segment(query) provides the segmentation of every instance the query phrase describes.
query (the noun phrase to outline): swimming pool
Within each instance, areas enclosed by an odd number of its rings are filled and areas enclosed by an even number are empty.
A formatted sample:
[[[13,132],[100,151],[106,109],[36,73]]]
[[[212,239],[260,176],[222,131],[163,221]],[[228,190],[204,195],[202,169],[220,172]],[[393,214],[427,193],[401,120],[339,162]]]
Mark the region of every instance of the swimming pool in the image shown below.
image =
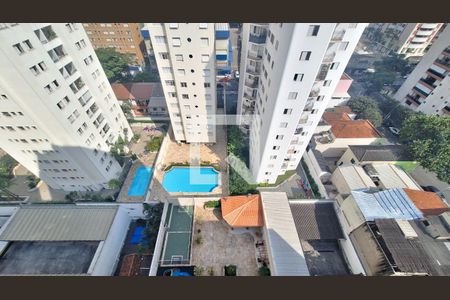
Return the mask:
[[[137,168],[131,185],[128,191],[128,196],[144,196],[145,194],[151,178],[152,172],[153,167],[148,167],[142,166],[138,168]]]
[[[211,167],[174,167],[169,171],[165,174],[162,185],[169,192],[211,192],[214,188],[218,186],[218,172]]]

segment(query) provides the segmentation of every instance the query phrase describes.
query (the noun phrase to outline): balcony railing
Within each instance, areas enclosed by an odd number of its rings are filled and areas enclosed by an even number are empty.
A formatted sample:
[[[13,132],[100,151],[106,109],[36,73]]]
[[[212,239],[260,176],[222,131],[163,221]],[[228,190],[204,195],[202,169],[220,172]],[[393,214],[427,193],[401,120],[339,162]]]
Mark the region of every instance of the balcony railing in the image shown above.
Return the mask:
[[[417,91],[417,92],[425,97],[428,97],[429,93],[427,93],[421,89],[416,86],[415,87],[414,85],[413,90]]]
[[[258,85],[258,80],[256,79],[257,80],[246,79],[245,81],[245,85],[251,88],[256,88]]]
[[[436,80],[437,79],[426,77],[428,78],[421,78],[419,82],[423,85],[427,87],[432,90],[437,86],[435,86]]]
[[[417,104],[417,105],[421,105],[420,97],[418,95],[414,96],[413,96],[409,94],[405,97],[409,100]]]
[[[322,64],[319,71],[317,76],[315,80],[317,81],[321,81],[325,80],[326,77],[328,73],[330,67],[330,63],[326,63]]]
[[[446,107],[442,108],[443,112],[447,114],[450,114],[450,106],[444,106]]]
[[[266,34],[260,35],[258,35],[250,34],[249,39],[250,42],[260,44],[264,44],[266,43],[266,39],[267,35]]]
[[[445,58],[443,59],[439,59],[435,61],[435,65],[436,64],[442,67],[448,71],[450,71],[450,58]]]
[[[249,52],[247,56],[249,59],[256,60],[262,60],[262,55]]]
[[[445,78],[445,75],[438,72],[430,68],[430,69],[427,70],[427,73],[432,76],[434,75],[434,79],[435,77],[436,79],[439,78],[440,80]]]

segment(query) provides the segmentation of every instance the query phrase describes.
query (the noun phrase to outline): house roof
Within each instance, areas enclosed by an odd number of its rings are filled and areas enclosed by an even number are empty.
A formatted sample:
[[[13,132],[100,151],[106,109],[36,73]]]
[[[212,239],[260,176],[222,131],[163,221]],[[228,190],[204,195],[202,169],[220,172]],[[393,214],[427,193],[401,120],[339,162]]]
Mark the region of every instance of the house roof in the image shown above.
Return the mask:
[[[367,120],[353,120],[349,117],[347,113],[341,111],[339,112],[332,112],[328,111],[323,114],[323,118],[327,123],[331,125],[331,130],[333,134],[336,138],[379,138],[382,136],[371,123]]]
[[[140,83],[118,83],[110,84],[118,100],[147,100],[153,97],[163,97],[163,93],[162,88],[160,83],[144,82]]]
[[[0,235],[0,240],[11,241],[98,241],[105,240],[115,217],[118,208],[114,206],[95,206],[54,205],[50,206],[37,206],[21,207],[12,217],[9,223]]]
[[[361,162],[366,161],[413,161],[413,159],[404,146],[400,145],[350,145],[349,147],[352,152],[357,159]]]
[[[367,191],[352,191],[352,195],[358,206],[366,221],[373,221],[377,219],[388,219],[390,218],[404,220],[422,219],[423,215],[416,207],[414,204],[403,190],[396,188],[374,193]]]
[[[329,202],[319,203],[321,202],[310,203],[290,202],[290,206],[296,228],[298,235],[301,240],[318,240],[322,239],[335,240],[344,238],[342,230],[334,209],[334,204]]]
[[[247,196],[232,196],[221,198],[221,207],[222,215],[225,221],[232,227],[260,227],[264,225],[261,201],[259,195],[249,195]]]
[[[351,190],[356,190],[372,188],[376,188],[377,187],[361,166],[350,164],[346,164],[338,167],[334,172],[331,179],[338,190],[340,194],[349,194]]]
[[[393,164],[387,163],[373,163],[371,164],[367,164],[363,166],[369,176],[374,176],[378,177],[380,182],[385,189],[396,188],[408,188],[418,190],[420,190],[420,186],[404,171],[399,167]]]
[[[277,276],[308,276],[310,275],[303,251],[290,208],[288,199],[286,193],[282,192],[261,192],[261,199],[264,215],[265,230],[267,233],[267,246],[269,251],[272,275]]]
[[[405,192],[415,205],[419,209],[426,215],[439,215],[445,212],[450,210],[449,206],[444,203],[444,202],[436,193],[432,192],[422,191],[405,188],[403,189]]]

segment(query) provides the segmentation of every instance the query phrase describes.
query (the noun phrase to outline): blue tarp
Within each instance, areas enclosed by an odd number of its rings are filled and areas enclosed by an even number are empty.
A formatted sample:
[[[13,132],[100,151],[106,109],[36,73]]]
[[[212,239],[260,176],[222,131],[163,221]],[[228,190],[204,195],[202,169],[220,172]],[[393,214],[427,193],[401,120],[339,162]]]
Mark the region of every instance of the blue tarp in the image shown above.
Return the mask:
[[[144,231],[145,227],[141,226],[137,226],[139,227],[136,227],[133,233],[131,240],[131,244],[138,244],[145,235]]]

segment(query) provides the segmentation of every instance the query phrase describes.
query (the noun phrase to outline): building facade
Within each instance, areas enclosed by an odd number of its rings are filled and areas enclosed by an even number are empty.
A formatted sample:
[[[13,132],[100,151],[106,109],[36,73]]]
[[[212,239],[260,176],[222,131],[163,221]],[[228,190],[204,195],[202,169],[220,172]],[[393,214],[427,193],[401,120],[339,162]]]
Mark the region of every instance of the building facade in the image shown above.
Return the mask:
[[[106,187],[109,180],[117,178],[122,169],[118,162],[109,154],[110,146],[121,136],[131,138],[131,130],[98,59],[81,24],[75,23],[2,23],[0,30],[0,111],[0,144],[3,149],[31,172],[40,178],[52,188],[77,191],[99,190]]]
[[[215,143],[216,139],[215,117],[216,111],[216,73],[215,50],[215,23],[148,23],[147,27],[149,31],[153,49],[165,96],[175,140],[179,142],[196,143]]]
[[[240,89],[238,101],[238,112],[242,126],[249,129],[250,139],[250,168],[254,177],[257,182],[274,183],[279,175],[283,175],[287,171],[296,169],[312,135],[339,82],[356,45],[366,25],[357,23],[324,23],[320,24],[298,23],[284,23],[256,24],[252,23],[243,25]]]
[[[382,44],[386,52],[391,51],[391,50],[398,54],[403,54],[407,58],[419,58],[423,56],[438,34],[444,23],[375,23],[370,27],[380,31],[383,37]]]
[[[144,40],[141,34],[139,23],[82,23],[90,40],[94,48],[94,49],[101,48],[115,48],[119,53],[130,54],[132,55],[136,64],[140,65],[144,65],[144,57],[143,53],[144,47]]]
[[[450,84],[450,27],[447,26],[440,34],[438,38],[432,46],[394,96],[395,99],[404,105],[409,107],[416,111],[420,111],[426,114],[446,115],[450,115],[450,90],[449,92]]]

